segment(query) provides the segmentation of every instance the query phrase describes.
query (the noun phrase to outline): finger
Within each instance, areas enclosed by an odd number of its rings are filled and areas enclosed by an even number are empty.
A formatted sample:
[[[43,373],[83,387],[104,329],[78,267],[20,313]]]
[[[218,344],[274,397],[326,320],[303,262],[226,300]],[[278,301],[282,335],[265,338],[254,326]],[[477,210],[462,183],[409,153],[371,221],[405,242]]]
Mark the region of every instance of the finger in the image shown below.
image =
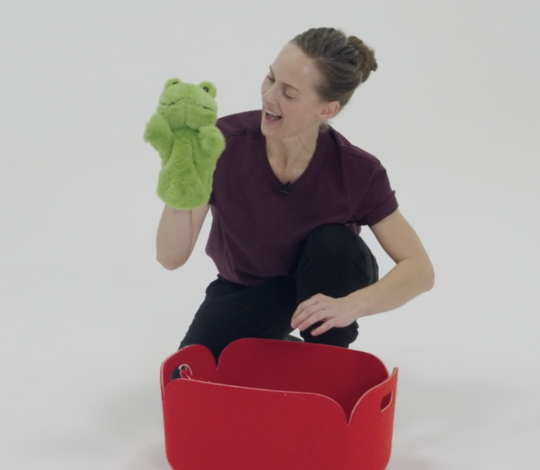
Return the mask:
[[[306,309],[306,310],[299,311],[298,314],[291,319],[291,327],[294,328],[298,328],[304,321],[310,317],[310,311]]]
[[[298,305],[296,310],[292,318],[294,318],[293,319],[299,315],[306,309],[314,305],[318,302],[317,296],[312,296],[312,297],[304,301]]]
[[[291,321],[291,326],[294,328],[300,327],[303,323],[314,315],[323,310],[325,308],[320,304],[315,304],[311,306],[306,308],[298,314],[296,318]]]
[[[312,331],[311,334],[313,336],[318,336],[328,331],[334,327],[333,322],[330,320],[325,322],[320,326]]]
[[[316,296],[314,296],[298,305],[298,306],[291,318],[291,324],[294,328],[302,321],[310,315],[315,310],[309,310],[317,306],[321,299],[316,298],[319,294]]]
[[[314,324],[318,322],[323,322],[329,320],[328,311],[324,310],[319,308],[320,309],[314,311],[306,318],[302,321],[300,320],[298,328],[301,331],[303,331],[310,327]]]

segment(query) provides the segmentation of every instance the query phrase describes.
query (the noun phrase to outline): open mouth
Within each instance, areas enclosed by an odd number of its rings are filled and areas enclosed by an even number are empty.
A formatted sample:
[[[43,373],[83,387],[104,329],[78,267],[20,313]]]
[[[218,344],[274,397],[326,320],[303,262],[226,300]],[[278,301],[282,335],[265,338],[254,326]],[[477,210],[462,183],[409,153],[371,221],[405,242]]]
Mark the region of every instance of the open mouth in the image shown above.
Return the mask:
[[[265,110],[265,117],[270,121],[278,121],[282,119],[282,116]]]

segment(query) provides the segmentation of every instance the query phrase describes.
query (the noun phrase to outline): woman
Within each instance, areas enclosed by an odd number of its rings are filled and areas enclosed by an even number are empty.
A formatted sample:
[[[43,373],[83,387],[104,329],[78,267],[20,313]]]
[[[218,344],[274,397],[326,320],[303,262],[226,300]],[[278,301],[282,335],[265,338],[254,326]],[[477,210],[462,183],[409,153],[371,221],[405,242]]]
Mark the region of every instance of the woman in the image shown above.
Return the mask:
[[[358,337],[358,318],[397,308],[433,286],[434,276],[432,265],[417,235],[401,214],[384,168],[375,157],[354,146],[326,123],[346,105],[355,90],[377,67],[373,51],[360,40],[332,28],[317,28],[299,35],[284,47],[273,63],[262,85],[262,110],[222,117],[217,124],[227,140],[227,147],[217,163],[210,200],[205,206],[188,211],[164,208],[157,235],[157,259],[166,269],[175,269],[185,264],[192,252],[209,209],[213,210],[213,221],[206,251],[218,267],[219,277],[208,286],[205,298],[180,346],[203,343],[217,357],[230,342],[246,337],[283,339],[297,327],[304,341],[347,347]],[[361,225],[368,225],[385,251],[396,263],[395,267],[379,281],[376,261],[359,235]]]

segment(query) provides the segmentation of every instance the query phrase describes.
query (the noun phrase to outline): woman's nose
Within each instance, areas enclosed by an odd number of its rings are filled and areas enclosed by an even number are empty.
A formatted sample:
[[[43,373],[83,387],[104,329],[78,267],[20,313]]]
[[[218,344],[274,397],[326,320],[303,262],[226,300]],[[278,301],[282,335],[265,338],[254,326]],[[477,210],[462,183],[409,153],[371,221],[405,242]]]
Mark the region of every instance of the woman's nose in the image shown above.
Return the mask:
[[[263,91],[262,95],[265,100],[269,102],[275,102],[276,95],[275,91],[275,87],[272,85],[270,85],[263,89]]]

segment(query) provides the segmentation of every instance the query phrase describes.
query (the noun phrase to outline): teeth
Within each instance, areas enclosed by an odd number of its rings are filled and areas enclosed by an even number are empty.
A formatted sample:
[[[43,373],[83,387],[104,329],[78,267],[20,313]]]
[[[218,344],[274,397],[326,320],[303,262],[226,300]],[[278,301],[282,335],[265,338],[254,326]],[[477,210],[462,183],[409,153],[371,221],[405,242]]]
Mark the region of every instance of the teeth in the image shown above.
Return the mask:
[[[282,116],[271,112],[267,110],[266,109],[266,113],[270,115],[271,116],[277,117],[281,117]]]

